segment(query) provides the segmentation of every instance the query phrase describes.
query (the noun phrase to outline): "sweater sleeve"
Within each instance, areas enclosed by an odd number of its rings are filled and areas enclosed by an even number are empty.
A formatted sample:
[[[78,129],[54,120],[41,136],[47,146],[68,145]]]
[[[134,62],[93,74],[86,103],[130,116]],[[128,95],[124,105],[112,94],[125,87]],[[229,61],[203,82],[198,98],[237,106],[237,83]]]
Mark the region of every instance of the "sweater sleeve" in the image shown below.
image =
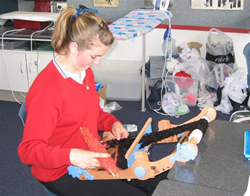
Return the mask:
[[[105,112],[100,108],[98,122],[98,130],[101,131],[112,131],[112,125],[116,122],[120,122],[116,117],[109,113]]]
[[[55,101],[58,103],[58,99],[54,101],[51,99],[43,100],[38,103],[38,99],[35,98],[30,101],[28,101],[26,105],[28,112],[22,140],[18,148],[18,153],[20,158],[24,164],[29,165],[34,165],[38,167],[46,168],[48,169],[57,168],[70,163],[69,156],[70,148],[63,148],[58,145],[50,145],[49,141],[52,135],[59,115],[57,105]]]
[[[33,165],[37,167],[49,169],[58,168],[68,164],[70,164],[69,155],[71,148],[63,147],[55,143],[51,144],[50,140],[53,133],[60,117],[60,112],[62,105],[62,99],[57,95],[60,95],[60,89],[52,87],[54,85],[48,85],[50,80],[56,83],[57,81],[53,77],[55,76],[46,76],[45,79],[36,82],[36,85],[32,86],[26,98],[25,107],[27,111],[27,115],[22,140],[18,147],[18,154],[22,162],[27,165]]]

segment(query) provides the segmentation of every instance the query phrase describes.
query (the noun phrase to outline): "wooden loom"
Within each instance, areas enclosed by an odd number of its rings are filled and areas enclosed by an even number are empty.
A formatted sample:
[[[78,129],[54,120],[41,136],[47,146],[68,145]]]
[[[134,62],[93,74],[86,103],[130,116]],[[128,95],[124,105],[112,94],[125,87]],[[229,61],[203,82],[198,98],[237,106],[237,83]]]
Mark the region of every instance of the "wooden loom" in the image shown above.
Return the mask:
[[[78,168],[79,167],[69,166],[69,174],[82,180],[91,180],[114,179],[125,179],[129,180],[134,179],[146,180],[164,172],[172,168],[176,160],[185,162],[191,160],[195,158],[198,152],[198,144],[202,136],[202,134],[200,138],[195,133],[191,138],[189,135],[191,131],[186,131],[182,132],[182,137],[175,135],[160,141],[158,143],[178,142],[177,147],[167,156],[159,160],[155,161],[150,161],[148,155],[148,149],[150,148],[151,144],[140,150],[139,151],[140,146],[139,142],[140,140],[148,129],[153,119],[149,118],[135,139],[125,155],[125,157],[128,161],[132,155],[132,161],[127,169],[120,170],[115,174],[111,175],[109,171],[103,170],[86,170]],[[165,120],[159,121],[158,125],[159,131],[172,128],[177,127],[191,123],[197,121],[201,119],[205,119],[209,122],[213,121],[216,117],[216,110],[212,107],[205,107],[197,116],[179,125],[170,124],[169,120]],[[180,152],[181,147],[187,145],[189,146],[184,150],[186,154],[190,154],[187,156],[182,156]],[[192,149],[196,152],[187,152],[188,149]],[[189,136],[189,140],[187,140],[187,136]]]

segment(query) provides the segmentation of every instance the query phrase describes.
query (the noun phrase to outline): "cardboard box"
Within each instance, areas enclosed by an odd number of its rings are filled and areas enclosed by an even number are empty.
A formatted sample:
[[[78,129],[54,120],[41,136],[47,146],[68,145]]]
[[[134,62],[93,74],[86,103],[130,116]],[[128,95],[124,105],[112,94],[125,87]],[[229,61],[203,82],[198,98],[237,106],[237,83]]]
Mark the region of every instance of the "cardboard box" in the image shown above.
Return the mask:
[[[100,98],[101,97],[104,101],[104,105],[108,104],[106,102],[106,94],[107,84],[100,82],[97,83],[101,83],[103,86],[103,88],[97,91]]]

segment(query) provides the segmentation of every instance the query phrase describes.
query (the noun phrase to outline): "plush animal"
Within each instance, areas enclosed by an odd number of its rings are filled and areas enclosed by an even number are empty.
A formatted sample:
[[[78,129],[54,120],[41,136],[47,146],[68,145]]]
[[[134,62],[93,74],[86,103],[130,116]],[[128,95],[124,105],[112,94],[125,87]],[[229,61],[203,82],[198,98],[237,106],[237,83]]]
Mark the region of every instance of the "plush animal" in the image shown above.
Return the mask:
[[[179,44],[181,45],[177,47],[178,54],[179,53],[181,53],[183,49],[184,48],[188,46],[189,50],[190,49],[194,48],[195,49],[200,53],[200,49],[202,46],[202,44],[198,42],[191,42],[187,43]]]

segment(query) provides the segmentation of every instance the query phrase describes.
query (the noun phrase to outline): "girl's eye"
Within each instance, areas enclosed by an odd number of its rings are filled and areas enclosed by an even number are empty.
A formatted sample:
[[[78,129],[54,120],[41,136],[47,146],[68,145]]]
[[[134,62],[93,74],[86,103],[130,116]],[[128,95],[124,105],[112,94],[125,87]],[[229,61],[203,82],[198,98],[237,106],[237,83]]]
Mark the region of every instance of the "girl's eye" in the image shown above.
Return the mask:
[[[96,59],[96,56],[91,56],[92,59]]]

